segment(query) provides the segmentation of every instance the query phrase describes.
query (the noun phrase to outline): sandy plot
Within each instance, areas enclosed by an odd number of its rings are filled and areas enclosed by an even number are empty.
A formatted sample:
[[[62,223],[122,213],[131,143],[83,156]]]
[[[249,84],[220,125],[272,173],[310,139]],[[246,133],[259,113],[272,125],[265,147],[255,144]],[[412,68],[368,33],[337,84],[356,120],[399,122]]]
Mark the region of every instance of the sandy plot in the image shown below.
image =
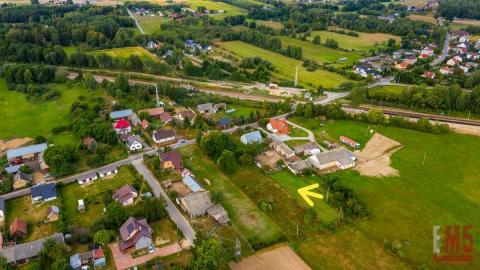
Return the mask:
[[[256,160],[262,164],[263,165],[265,165],[271,168],[271,169],[275,169],[277,166],[277,162],[283,158],[276,152],[272,150],[267,150],[256,157]]]
[[[26,138],[21,138],[9,140],[8,141],[0,140],[0,156],[2,156],[6,150],[17,148],[27,144],[34,140],[28,137],[24,137]]]
[[[281,246],[272,250],[265,251],[261,251],[254,255],[250,256],[238,263],[230,263],[230,268],[233,270],[310,270],[311,268],[291,249],[287,246]]]
[[[390,156],[397,150],[401,147],[401,144],[393,140],[378,133],[375,133],[373,137],[369,141],[361,152],[356,153],[358,160],[358,164],[355,169],[360,172],[360,174],[368,176],[376,177],[389,176],[395,176],[400,175],[398,171],[390,166]]]

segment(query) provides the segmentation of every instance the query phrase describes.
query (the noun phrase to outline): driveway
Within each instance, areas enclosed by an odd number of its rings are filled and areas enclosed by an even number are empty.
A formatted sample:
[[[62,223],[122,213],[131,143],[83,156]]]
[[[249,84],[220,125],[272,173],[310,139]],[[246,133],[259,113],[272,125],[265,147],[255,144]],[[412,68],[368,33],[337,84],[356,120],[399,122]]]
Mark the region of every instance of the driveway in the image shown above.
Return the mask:
[[[160,248],[155,248],[155,252],[140,257],[134,258],[128,253],[122,253],[119,248],[118,243],[114,243],[110,245],[110,246],[115,264],[117,270],[121,270],[126,269],[143,264],[157,256],[163,257],[171,255],[181,251],[182,249],[178,243],[175,243],[171,245]]]

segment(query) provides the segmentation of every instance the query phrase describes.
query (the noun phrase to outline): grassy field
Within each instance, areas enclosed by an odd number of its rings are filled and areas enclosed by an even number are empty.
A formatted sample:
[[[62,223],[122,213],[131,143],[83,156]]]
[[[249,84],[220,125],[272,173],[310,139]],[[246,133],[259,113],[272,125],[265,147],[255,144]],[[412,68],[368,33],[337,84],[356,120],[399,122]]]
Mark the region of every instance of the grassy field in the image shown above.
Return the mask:
[[[269,27],[270,27],[275,30],[282,30],[284,27],[282,23],[280,22],[273,21],[269,20],[255,20],[256,24],[259,25],[263,25]]]
[[[410,14],[409,18],[412,20],[422,21],[434,24],[437,24],[437,20],[433,17],[433,14],[422,15],[420,14]]]
[[[243,9],[226,3],[221,2],[217,2],[205,0],[187,0],[185,3],[189,4],[192,8],[196,10],[199,7],[204,7],[210,10],[224,10],[225,12],[221,14],[210,14],[209,16],[216,19],[221,20],[226,17],[229,16],[233,16],[246,14],[246,10]]]
[[[293,80],[295,75],[295,67],[298,66],[298,79],[300,83],[307,87],[311,87],[316,88],[320,85],[329,88],[337,87],[343,82],[349,81],[347,79],[339,74],[319,69],[313,72],[307,71],[302,65],[302,61],[287,57],[277,53],[262,49],[258,47],[239,41],[233,41],[231,42],[227,42],[217,43],[220,49],[227,53],[232,55],[240,59],[250,57],[260,56],[264,59],[269,61],[274,64],[277,69],[276,76],[281,79]]]
[[[31,196],[22,196],[22,197],[12,200],[6,202],[6,226],[7,230],[15,217],[26,222],[27,224],[27,237],[20,242],[27,242],[49,236],[57,231],[57,222],[47,223],[43,223],[46,220],[48,208],[52,205],[58,205],[59,201],[57,200],[41,204],[32,204]]]
[[[299,128],[293,126],[289,126],[290,131],[289,136],[294,137],[307,137],[308,135],[309,134],[305,131]]]
[[[79,96],[92,96],[101,95],[100,89],[93,93],[78,85],[70,87],[64,84],[52,84],[52,90],[58,90],[61,94],[59,98],[55,100],[44,102],[33,103],[27,100],[24,94],[14,91],[7,90],[5,79],[0,79],[0,114],[2,117],[2,125],[0,125],[0,139],[6,139],[14,137],[23,137],[28,136],[33,138],[39,135],[48,136],[51,132],[52,128],[69,124],[69,117],[70,107],[73,102],[77,100]]]
[[[205,156],[196,145],[181,148],[182,156],[191,158],[183,158],[185,166],[192,170],[199,182],[213,193],[220,194],[220,202],[228,212],[233,225],[239,234],[244,238],[250,240],[258,240],[267,242],[274,241],[283,235],[278,226],[263,212],[259,209],[251,199],[245,194],[226,176],[225,176],[209,158]],[[211,186],[206,185],[204,179],[210,179]]]
[[[137,46],[138,47],[133,47],[115,48],[111,49],[101,50],[92,51],[91,53],[95,55],[99,54],[104,53],[112,57],[122,58],[126,59],[133,55],[139,56],[142,60],[149,59],[155,61],[156,61],[156,58],[145,49],[145,48]]]
[[[244,118],[248,118],[251,112],[255,114],[257,110],[262,114],[264,110],[260,108],[249,107],[238,105],[227,105],[227,110],[235,109],[235,112],[231,113],[227,113],[223,110],[218,112],[217,113],[212,115],[211,118],[216,121],[220,119],[225,117],[233,119],[234,118],[239,118],[243,116]]]
[[[136,180],[135,176],[128,167],[119,167],[119,173],[112,178],[106,179],[100,179],[90,184],[82,186],[80,186],[77,182],[57,188],[62,199],[62,208],[64,211],[63,215],[67,224],[78,226],[85,228],[89,228],[97,218],[101,216],[102,210],[105,206],[102,200],[102,195],[107,192],[114,192],[119,188],[126,184],[131,184]],[[83,199],[87,210],[83,213],[78,213],[78,200]]]
[[[387,42],[390,38],[394,38],[398,43],[400,41],[400,37],[388,34],[380,33],[364,33],[358,32],[359,36],[357,37],[326,31],[313,31],[308,39],[311,40],[317,35],[319,35],[323,44],[326,40],[328,38],[336,40],[338,43],[340,48],[347,49],[364,50],[368,50],[374,48],[376,44],[380,44],[384,42]]]
[[[293,38],[288,37],[284,36],[280,36],[281,43],[285,48],[290,45],[293,46],[302,47],[303,59],[309,59],[317,61],[319,63],[336,63],[342,66],[351,65],[362,57],[358,54],[334,49]],[[341,62],[338,60],[341,58],[347,58],[347,61]]]
[[[160,25],[169,21],[169,19],[165,17],[155,16],[135,16],[141,26],[145,32],[146,34],[151,35],[155,33],[160,30]]]

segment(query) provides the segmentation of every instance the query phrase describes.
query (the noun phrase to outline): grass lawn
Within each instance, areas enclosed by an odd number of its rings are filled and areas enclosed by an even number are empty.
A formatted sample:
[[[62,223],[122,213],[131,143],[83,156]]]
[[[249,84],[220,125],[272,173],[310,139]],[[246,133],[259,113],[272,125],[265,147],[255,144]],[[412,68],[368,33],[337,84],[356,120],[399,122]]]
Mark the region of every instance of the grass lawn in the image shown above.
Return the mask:
[[[256,24],[259,25],[263,25],[271,28],[275,30],[282,30],[284,27],[282,23],[280,22],[269,20],[255,20]]]
[[[222,118],[226,117],[232,119],[236,118],[240,118],[242,116],[247,119],[252,111],[255,114],[257,110],[262,114],[264,110],[260,108],[248,107],[240,105],[227,105],[227,110],[235,109],[235,112],[229,113],[225,113],[227,112],[223,110],[216,113],[216,114],[212,115],[212,119],[216,121],[217,121]]]
[[[155,16],[135,16],[138,21],[145,32],[146,34],[151,35],[160,30],[160,25],[169,21],[169,19],[165,17]]]
[[[184,163],[186,167],[192,170],[199,182],[213,193],[220,194],[220,202],[228,212],[232,223],[237,232],[244,238],[249,241],[253,240],[265,242],[276,241],[282,234],[280,228],[263,212],[259,209],[255,203],[232,182],[228,177],[224,175],[210,159],[204,155],[196,145],[180,148],[182,154]],[[212,186],[208,186],[203,179],[209,179]]]
[[[73,102],[77,100],[79,96],[101,96],[101,90],[98,90],[93,93],[79,85],[70,87],[65,84],[52,84],[52,89],[57,90],[62,94],[58,99],[50,101],[34,103],[27,100],[24,94],[14,91],[7,90],[5,79],[0,79],[0,115],[2,115],[2,125],[0,125],[0,139],[6,139],[14,137],[34,137],[40,135],[48,136],[51,132],[52,128],[69,124],[69,119],[70,107]]]
[[[326,31],[313,31],[308,39],[311,40],[317,35],[319,35],[323,44],[326,40],[328,38],[338,41],[339,47],[344,49],[367,50],[374,48],[376,43],[380,44],[384,42],[387,42],[390,38],[394,38],[397,42],[400,42],[400,37],[388,34],[382,33],[366,33],[358,32],[359,36],[357,37]]]
[[[119,167],[119,173],[112,178],[106,179],[99,179],[92,183],[87,185],[81,186],[76,182],[63,186],[58,186],[59,195],[62,199],[63,203],[62,207],[64,218],[67,224],[72,225],[77,225],[84,228],[89,228],[97,218],[101,216],[102,210],[105,206],[102,200],[102,195],[107,192],[114,192],[119,188],[126,184],[133,184],[136,178],[131,168],[125,166]],[[83,199],[87,210],[83,213],[79,213],[77,209],[78,205],[78,200]]]
[[[142,60],[149,59],[154,61],[158,60],[145,49],[145,48],[137,46],[138,47],[131,47],[117,48],[101,50],[92,51],[91,53],[95,55],[99,54],[104,53],[112,57],[122,58],[126,59],[133,55],[139,56]]]
[[[225,3],[221,2],[217,2],[205,0],[187,0],[186,3],[188,4],[195,10],[199,7],[204,7],[208,9],[209,10],[224,10],[225,12],[221,14],[209,14],[210,17],[220,20],[228,16],[244,15],[247,11],[239,7]]]
[[[412,20],[422,21],[434,24],[437,24],[437,20],[433,17],[433,14],[428,14],[424,15],[418,14],[410,14],[409,18]]]
[[[353,52],[348,52],[340,50],[329,48],[325,46],[314,44],[310,42],[284,36],[279,36],[280,39],[284,48],[288,46],[296,46],[302,48],[302,53],[303,59],[308,59],[317,61],[319,63],[335,63],[343,66],[354,65],[352,64],[362,57],[358,54]],[[341,62],[338,60],[341,58],[347,58],[347,61]]]
[[[216,43],[220,48],[226,52],[240,59],[251,57],[259,56],[275,65],[277,71],[274,75],[280,79],[294,80],[295,74],[295,67],[298,66],[298,79],[300,83],[307,87],[311,87],[316,88],[320,85],[329,88],[333,88],[338,86],[342,83],[348,81],[346,78],[339,74],[320,69],[313,72],[307,71],[302,65],[302,61],[287,57],[283,55],[270,51],[239,41],[234,41],[230,42]]]
[[[288,135],[292,137],[307,137],[308,135],[309,134],[305,131],[299,128],[293,126],[289,126],[290,132]]]
[[[6,224],[5,228],[7,231],[11,223],[14,219],[16,217],[27,223],[27,238],[19,240],[22,242],[27,242],[42,238],[51,235],[57,231],[57,226],[58,222],[44,223],[46,219],[49,206],[54,205],[58,206],[59,202],[58,199],[47,203],[37,204],[32,204],[31,196],[23,196],[16,199],[7,201],[6,204]]]
[[[167,245],[169,245],[181,239],[176,226],[169,218],[165,218],[161,220],[160,220],[150,223],[151,228],[152,226],[153,232],[153,237],[154,241],[160,241],[165,243],[160,244],[160,246]]]

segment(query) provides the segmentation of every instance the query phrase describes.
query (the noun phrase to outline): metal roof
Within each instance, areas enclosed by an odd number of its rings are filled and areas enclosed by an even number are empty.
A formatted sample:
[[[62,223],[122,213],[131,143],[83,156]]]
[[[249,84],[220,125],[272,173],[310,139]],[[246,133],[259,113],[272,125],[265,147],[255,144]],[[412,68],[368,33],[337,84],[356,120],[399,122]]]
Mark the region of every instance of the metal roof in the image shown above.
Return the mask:
[[[127,117],[133,114],[133,113],[132,109],[128,109],[126,110],[116,111],[110,112],[110,118],[112,119],[116,119],[120,118]]]
[[[38,256],[43,247],[43,245],[47,240],[51,240],[59,243],[64,244],[64,238],[62,233],[56,233],[52,235],[41,239],[26,243],[20,244],[0,250],[0,256],[7,258],[7,263],[11,263],[17,261],[24,260],[33,257]]]
[[[32,198],[41,197],[43,201],[44,200],[56,197],[57,196],[55,184],[53,183],[47,183],[49,184],[44,184],[38,185],[31,187],[31,192]]]
[[[46,143],[41,143],[43,144],[37,144],[19,148],[13,149],[7,151],[7,159],[10,159],[23,156],[25,155],[39,153],[45,151],[48,147]]]
[[[183,182],[192,192],[196,192],[201,190],[203,188],[189,175],[185,175],[187,176],[183,177]]]
[[[244,134],[241,136],[241,140],[246,142],[248,144],[254,142],[261,142],[263,139],[260,132],[258,131],[259,130]]]

